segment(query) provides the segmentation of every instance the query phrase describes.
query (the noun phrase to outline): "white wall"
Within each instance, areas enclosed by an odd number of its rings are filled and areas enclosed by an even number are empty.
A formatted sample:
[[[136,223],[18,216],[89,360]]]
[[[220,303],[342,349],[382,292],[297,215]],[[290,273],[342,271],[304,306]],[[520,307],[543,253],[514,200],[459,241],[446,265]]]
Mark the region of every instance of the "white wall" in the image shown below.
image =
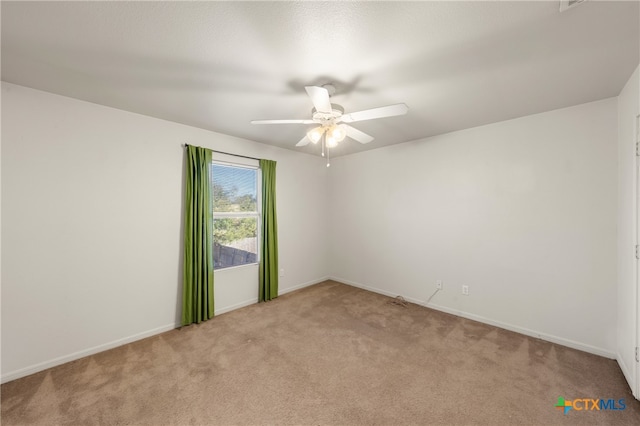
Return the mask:
[[[279,228],[280,267],[286,270],[280,281],[280,293],[325,279],[327,272],[324,220],[326,205],[326,167],[320,158],[18,86],[2,82],[2,381],[8,380],[174,327],[179,323],[181,296],[181,218],[184,143],[277,161],[277,193]],[[215,272],[216,313],[258,301],[257,266]]]
[[[638,325],[636,309],[638,303],[637,284],[637,263],[635,257],[635,246],[637,242],[636,199],[637,190],[636,185],[636,161],[635,149],[636,115],[640,114],[640,72],[638,67],[618,97],[618,265],[617,314],[618,337],[617,342],[617,359],[626,378],[637,397],[638,395],[635,355],[636,337]]]
[[[435,291],[435,280],[444,280],[444,290],[432,298],[433,307],[615,358],[616,306],[617,100],[613,98],[334,159],[329,177],[331,276],[340,281],[423,303]],[[461,285],[469,285],[470,296],[461,296]]]
[[[280,293],[323,280],[328,274],[344,282],[423,303],[435,290],[434,280],[444,280],[444,290],[434,296],[431,306],[607,356],[629,357],[616,344],[616,326],[626,314],[616,317],[616,306],[628,300],[625,292],[616,292],[616,219],[617,185],[617,108],[625,109],[638,78],[638,70],[619,97],[334,159],[329,170],[320,158],[9,84],[2,82],[2,381],[10,380],[44,368],[175,327],[179,319],[182,204],[183,142],[278,161],[278,206],[281,267],[287,272],[280,280]],[[251,266],[216,272],[216,313],[221,313],[257,300],[257,271]],[[459,294],[462,283],[470,287],[470,296]]]

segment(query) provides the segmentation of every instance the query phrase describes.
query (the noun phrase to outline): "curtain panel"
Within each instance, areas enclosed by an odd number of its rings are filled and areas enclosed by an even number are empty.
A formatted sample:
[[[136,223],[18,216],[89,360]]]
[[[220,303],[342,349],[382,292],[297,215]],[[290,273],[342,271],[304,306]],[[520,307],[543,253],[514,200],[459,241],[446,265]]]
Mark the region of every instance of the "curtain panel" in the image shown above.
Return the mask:
[[[262,174],[262,213],[261,254],[259,266],[259,301],[267,301],[278,297],[278,256],[277,225],[276,202],[276,161],[260,159],[259,164]]]
[[[212,151],[202,147],[186,146],[185,174],[184,233],[183,284],[182,317],[182,325],[196,324],[214,317],[213,239],[212,206],[211,189]]]

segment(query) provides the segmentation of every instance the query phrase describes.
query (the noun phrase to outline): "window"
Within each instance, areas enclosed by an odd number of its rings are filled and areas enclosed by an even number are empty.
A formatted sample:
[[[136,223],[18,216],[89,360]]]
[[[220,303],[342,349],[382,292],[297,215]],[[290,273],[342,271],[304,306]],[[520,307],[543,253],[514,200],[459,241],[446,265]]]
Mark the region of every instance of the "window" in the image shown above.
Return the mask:
[[[213,211],[214,255],[214,269],[218,269],[258,263],[259,210],[258,167],[217,162],[212,163]]]

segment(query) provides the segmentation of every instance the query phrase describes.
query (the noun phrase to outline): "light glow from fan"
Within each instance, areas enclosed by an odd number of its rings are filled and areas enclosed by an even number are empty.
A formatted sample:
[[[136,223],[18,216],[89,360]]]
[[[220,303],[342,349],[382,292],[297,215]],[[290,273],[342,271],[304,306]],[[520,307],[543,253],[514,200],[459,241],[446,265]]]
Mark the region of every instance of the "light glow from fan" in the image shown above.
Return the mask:
[[[312,143],[315,144],[321,139],[324,132],[324,128],[322,127],[316,127],[312,129],[307,133],[307,136]]]
[[[330,167],[329,150],[337,147],[339,143],[345,139],[347,135],[347,129],[345,125],[341,124],[336,124],[332,121],[330,121],[312,129],[307,132],[307,137],[314,145],[321,141],[322,149],[322,156],[327,158],[327,167]]]
[[[332,138],[335,139],[336,143],[344,140],[346,136],[346,132],[345,128],[341,125],[337,125],[339,126],[333,126],[331,129],[331,133],[330,133]]]

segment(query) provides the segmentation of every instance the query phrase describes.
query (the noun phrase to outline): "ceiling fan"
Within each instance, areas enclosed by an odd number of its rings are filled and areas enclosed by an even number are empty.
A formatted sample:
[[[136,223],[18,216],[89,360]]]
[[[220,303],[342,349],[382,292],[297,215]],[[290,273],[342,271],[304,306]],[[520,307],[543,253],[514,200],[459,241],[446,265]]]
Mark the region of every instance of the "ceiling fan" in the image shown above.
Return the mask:
[[[311,119],[288,119],[266,120],[252,120],[251,124],[319,124],[308,132],[295,146],[304,146],[310,143],[316,144],[321,141],[322,149],[322,155],[329,157],[329,148],[335,147],[347,136],[363,144],[373,141],[373,137],[347,124],[355,122],[407,114],[408,107],[402,103],[344,114],[344,108],[339,105],[330,103],[330,96],[335,93],[335,87],[330,84],[320,86],[308,86],[304,88],[311,99],[313,106]],[[327,167],[331,166],[328,159]]]

